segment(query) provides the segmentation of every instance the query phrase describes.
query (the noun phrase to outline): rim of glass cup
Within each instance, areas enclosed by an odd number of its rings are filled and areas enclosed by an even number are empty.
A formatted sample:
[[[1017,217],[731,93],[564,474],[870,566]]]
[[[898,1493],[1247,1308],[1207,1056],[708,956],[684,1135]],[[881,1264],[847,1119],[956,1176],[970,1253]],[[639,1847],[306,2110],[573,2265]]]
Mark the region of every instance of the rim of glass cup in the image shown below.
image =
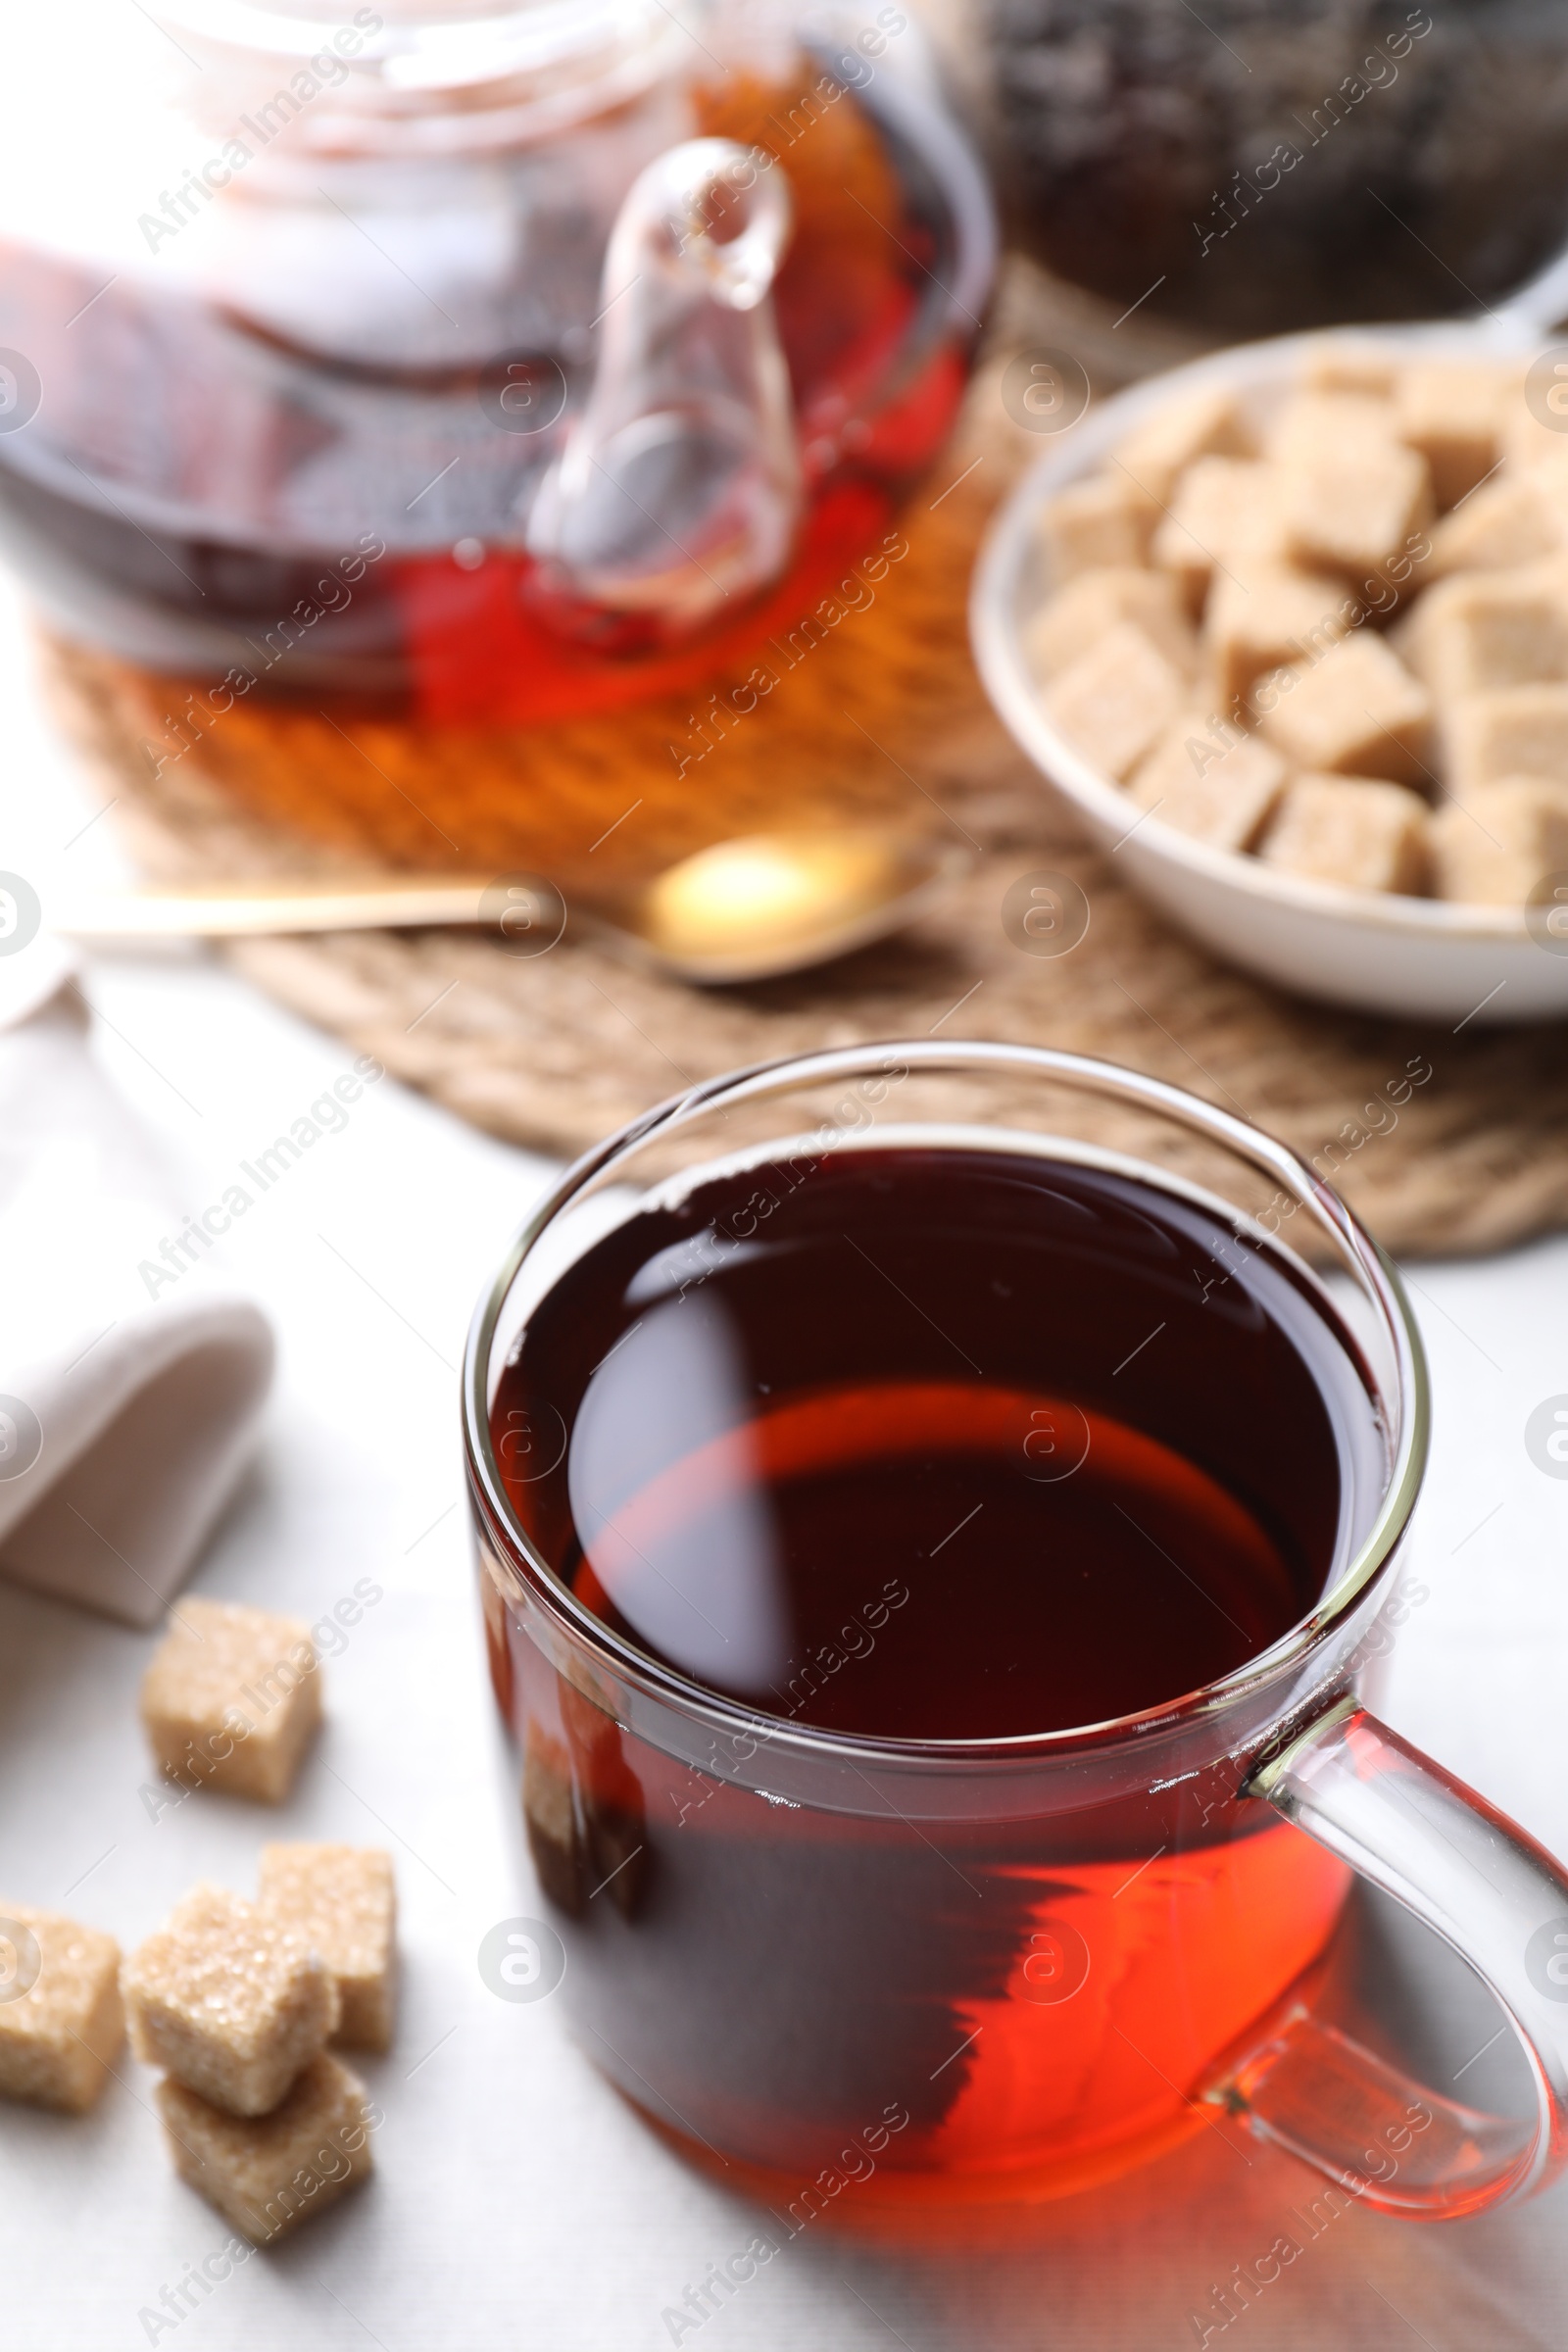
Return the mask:
[[[1107,1747],[1224,1713],[1309,1657],[1373,1583],[1402,1539],[1424,1475],[1430,1425],[1430,1390],[1424,1350],[1404,1288],[1390,1258],[1338,1194],[1298,1155],[1265,1131],[1166,1082],[1102,1060],[1053,1049],[989,1043],[890,1040],[751,1063],[666,1099],[575,1160],[517,1234],[470,1324],[463,1379],[464,1451],[482,1502],[528,1569],[535,1595],[565,1630],[648,1696],[723,1732],[765,1733],[770,1747],[789,1746],[810,1754],[955,1764]],[[1337,1580],[1310,1610],[1274,1643],[1222,1678],[1138,1712],[1049,1732],[961,1740],[890,1739],[821,1730],[728,1697],[663,1664],[612,1629],[581,1603],[532,1544],[510,1505],[490,1441],[489,1374],[496,1328],[523,1260],[555,1219],[589,1183],[651,1139],[715,1109],[886,1067],[889,1054],[913,1072],[1018,1070],[1134,1102],[1203,1133],[1282,1180],[1345,1250],[1394,1347],[1399,1418],[1397,1442],[1374,1523]],[[1373,1372],[1375,1399],[1387,1409],[1390,1398]]]

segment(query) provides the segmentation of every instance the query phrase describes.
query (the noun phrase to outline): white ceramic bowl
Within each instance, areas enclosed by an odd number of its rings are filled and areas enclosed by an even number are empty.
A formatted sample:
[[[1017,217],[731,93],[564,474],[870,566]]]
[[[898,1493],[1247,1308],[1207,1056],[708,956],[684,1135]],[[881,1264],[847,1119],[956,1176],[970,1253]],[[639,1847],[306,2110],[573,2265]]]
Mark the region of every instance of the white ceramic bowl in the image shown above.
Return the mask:
[[[1217,383],[1233,388],[1261,419],[1298,377],[1306,353],[1331,341],[1439,357],[1532,354],[1541,348],[1544,331],[1522,303],[1494,320],[1295,335],[1222,351],[1100,402],[1051,445],[1000,513],[981,551],[971,597],[971,638],[981,677],[1000,715],[1033,762],[1078,807],[1096,839],[1113,851],[1127,881],[1184,929],[1221,956],[1290,990],[1360,1009],[1477,1025],[1568,1016],[1568,935],[1557,951],[1533,936],[1523,911],[1360,892],[1285,875],[1251,857],[1213,849],[1141,810],[1075,749],[1044,709],[1023,654],[1022,626],[1052,589],[1034,527],[1043,502],[1102,464],[1131,429],[1171,399]]]

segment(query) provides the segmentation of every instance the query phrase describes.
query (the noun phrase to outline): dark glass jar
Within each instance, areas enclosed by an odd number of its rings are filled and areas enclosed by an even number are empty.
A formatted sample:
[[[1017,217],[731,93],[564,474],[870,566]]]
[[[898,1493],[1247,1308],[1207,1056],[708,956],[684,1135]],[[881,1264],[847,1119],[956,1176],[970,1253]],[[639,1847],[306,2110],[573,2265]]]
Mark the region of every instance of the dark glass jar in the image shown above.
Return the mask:
[[[1230,338],[1340,321],[1440,317],[1489,306],[1525,280],[1568,240],[1568,13],[1554,0],[1446,0],[1430,8],[1396,0],[986,0],[993,55],[995,137],[1014,234],[1056,273],[1111,298]]]

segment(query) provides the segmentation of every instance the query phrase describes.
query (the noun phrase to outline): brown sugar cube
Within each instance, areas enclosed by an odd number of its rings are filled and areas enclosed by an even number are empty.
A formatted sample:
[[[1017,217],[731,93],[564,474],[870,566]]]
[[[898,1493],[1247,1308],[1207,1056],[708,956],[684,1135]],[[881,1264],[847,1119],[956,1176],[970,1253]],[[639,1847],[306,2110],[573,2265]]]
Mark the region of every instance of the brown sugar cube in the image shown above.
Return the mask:
[[[1568,680],[1568,592],[1561,583],[1528,569],[1518,573],[1461,574],[1440,583],[1418,601],[1400,637],[1400,654],[1440,702],[1500,687]]]
[[[1399,786],[1366,778],[1309,775],[1298,777],[1288,790],[1258,854],[1264,862],[1288,872],[1358,890],[1420,895],[1425,889],[1428,877],[1427,809],[1417,795]]]
[[[1499,422],[1499,452],[1510,475],[1562,471],[1568,447],[1568,369],[1554,371],[1557,379],[1545,389],[1547,396],[1547,414],[1543,416],[1526,401],[1524,376],[1516,373],[1509,383]],[[1553,396],[1564,406],[1550,407]]]
[[[213,2106],[177,2082],[164,2081],[155,2091],[176,2174],[258,2246],[269,2246],[329,2205],[373,2170],[368,2135],[380,2119],[359,2078],[324,2052],[308,2063],[274,2110],[257,2120],[242,2120]]]
[[[1274,812],[1286,783],[1285,762],[1266,745],[1252,736],[1232,737],[1228,744],[1217,738],[1212,721],[1192,712],[1172,726],[1137,771],[1128,788],[1132,800],[1175,828],[1219,848],[1240,853],[1251,847]]]
[[[1188,671],[1197,669],[1198,642],[1183,611],[1176,586],[1167,575],[1139,567],[1098,567],[1078,574],[1046,603],[1025,627],[1025,651],[1035,676],[1046,681],[1059,674],[1120,621],[1135,621],[1169,659]]]
[[[1431,533],[1431,555],[1423,568],[1429,577],[1439,578],[1455,571],[1507,568],[1528,564],[1562,548],[1565,537],[1563,517],[1554,499],[1543,496],[1541,485],[1513,476],[1507,469],[1477,489],[1436,524]]]
[[[1263,436],[1263,454],[1269,461],[1290,466],[1339,453],[1381,452],[1396,445],[1396,421],[1392,400],[1367,391],[1338,390],[1298,390],[1288,395],[1275,412]]]
[[[586,1874],[586,1845],[574,1797],[574,1774],[569,1748],[546,1732],[535,1717],[527,1726],[522,1780],[522,1807],[529,1853],[542,1890],[560,1909],[576,1918],[585,1910],[590,1881]]]
[[[1382,640],[1363,629],[1334,646],[1318,660],[1296,663],[1271,673],[1253,692],[1261,730],[1294,767],[1309,771],[1337,771],[1408,782],[1423,774],[1430,744],[1430,704],[1426,692]]]
[[[1395,391],[1395,410],[1399,437],[1428,463],[1437,507],[1447,510],[1474,489],[1500,463],[1499,439],[1512,389],[1507,371],[1487,362],[1425,361],[1412,364],[1401,370]]]
[[[1116,471],[1089,476],[1055,496],[1043,507],[1037,527],[1039,542],[1054,585],[1092,567],[1145,565],[1157,511],[1128,475]]]
[[[111,1936],[60,1915],[15,1905],[0,1907],[0,2096],[74,2113],[85,2112],[97,2101],[124,2036],[124,2016],[120,1987],[121,1949]]]
[[[1316,657],[1348,632],[1356,609],[1341,581],[1323,575],[1273,567],[1257,567],[1248,578],[1216,577],[1204,611],[1203,637],[1210,652],[1220,695],[1228,707],[1246,700],[1259,675],[1298,660]]]
[[[1495,689],[1457,698],[1445,711],[1445,734],[1449,780],[1456,799],[1467,800],[1476,789],[1520,776],[1568,779],[1568,684],[1544,684]]]
[[[1244,575],[1250,564],[1285,561],[1285,541],[1280,515],[1280,482],[1276,469],[1259,462],[1213,457],[1200,460],[1181,476],[1169,509],[1152,536],[1151,562],[1177,581],[1189,610],[1200,611],[1213,575],[1229,571]]]
[[[168,1776],[187,1787],[204,1785],[272,1804],[287,1796],[304,1750],[320,1718],[320,1670],[307,1625],[302,1621],[236,1604],[186,1597],[171,1613],[170,1630],[148,1666],[141,1689],[141,1716],[156,1760]]]
[[[1358,582],[1379,572],[1386,564],[1417,550],[1432,511],[1431,481],[1425,460],[1403,445],[1351,438],[1341,444],[1304,449],[1284,465],[1283,514],[1292,559],[1307,568],[1340,571]]]
[[[1371,394],[1385,397],[1393,391],[1398,364],[1387,348],[1348,337],[1332,337],[1309,349],[1300,371],[1300,384],[1305,391]]]
[[[1053,683],[1045,699],[1050,713],[1063,732],[1094,765],[1117,780],[1125,777],[1186,702],[1189,683],[1144,631],[1130,621],[1112,628]]]
[[[395,1967],[395,1887],[391,1858],[384,1850],[326,1843],[268,1843],[261,1850],[258,1903],[271,1917],[281,1921],[322,1957],[336,1982],[340,2001],[339,2043],[385,2051],[392,2036]]]
[[[1544,877],[1568,870],[1568,783],[1520,776],[1484,787],[1463,806],[1452,802],[1437,812],[1431,827],[1435,889],[1442,898],[1481,905],[1525,906]]]
[[[275,2106],[294,2078],[338,2028],[339,2001],[331,1972],[322,1956],[288,1926],[222,1888],[201,1884],[177,1905],[165,1927],[146,1938],[125,1964],[122,1980],[134,2054],[143,2062],[160,2066],[211,2103],[238,2116],[262,2116]]]
[[[1156,506],[1167,507],[1179,476],[1198,459],[1208,456],[1244,456],[1251,454],[1250,438],[1233,393],[1214,388],[1160,406],[1119,445],[1113,460]]]

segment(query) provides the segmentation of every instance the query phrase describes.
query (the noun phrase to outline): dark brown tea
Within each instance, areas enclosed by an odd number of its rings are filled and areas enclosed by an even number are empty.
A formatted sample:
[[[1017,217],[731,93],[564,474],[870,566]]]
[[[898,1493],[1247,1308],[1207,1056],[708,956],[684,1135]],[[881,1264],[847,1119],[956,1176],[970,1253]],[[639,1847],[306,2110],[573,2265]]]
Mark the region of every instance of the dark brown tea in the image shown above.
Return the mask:
[[[753,1705],[835,1730],[905,1739],[981,1739],[1060,1730],[1143,1710],[1220,1678],[1286,1633],[1322,1592],[1340,1539],[1347,1454],[1380,1455],[1370,1403],[1348,1350],[1281,1255],[1244,1245],[1202,1205],[1108,1171],[998,1153],[853,1151],[791,1191],[788,1170],[755,1166],[621,1226],[570,1270],[535,1315],[495,1400],[495,1440],[517,1512],[555,1570],[614,1630],[693,1679]],[[540,1405],[559,1411],[572,1432],[566,1459],[541,1480],[533,1432]],[[862,1611],[887,1604],[874,1643],[856,1640]]]
[[[720,1170],[667,1191],[586,1249],[531,1312],[493,1397],[492,1434],[515,1516],[550,1568],[622,1641],[759,1715],[866,1738],[938,1741],[1023,1739],[1159,1708],[1246,1664],[1306,1615],[1364,1532],[1384,1478],[1385,1441],[1356,1348],[1313,1276],[1204,1199],[1103,1163],[998,1150],[892,1146]],[[892,2100],[907,2114],[888,2164],[938,2173],[1050,2160],[1093,2169],[1103,2149],[1187,2128],[1186,2083],[1322,1946],[1347,1883],[1341,1865],[1216,1781],[1201,1803],[1141,1797],[1055,1820],[908,1821],[897,1796],[820,1813],[705,1774],[620,1730],[492,1606],[496,1679],[524,1747],[524,1808],[542,1886],[573,1927],[576,2004],[612,2074],[675,2128],[737,2154],[805,2162]]]

